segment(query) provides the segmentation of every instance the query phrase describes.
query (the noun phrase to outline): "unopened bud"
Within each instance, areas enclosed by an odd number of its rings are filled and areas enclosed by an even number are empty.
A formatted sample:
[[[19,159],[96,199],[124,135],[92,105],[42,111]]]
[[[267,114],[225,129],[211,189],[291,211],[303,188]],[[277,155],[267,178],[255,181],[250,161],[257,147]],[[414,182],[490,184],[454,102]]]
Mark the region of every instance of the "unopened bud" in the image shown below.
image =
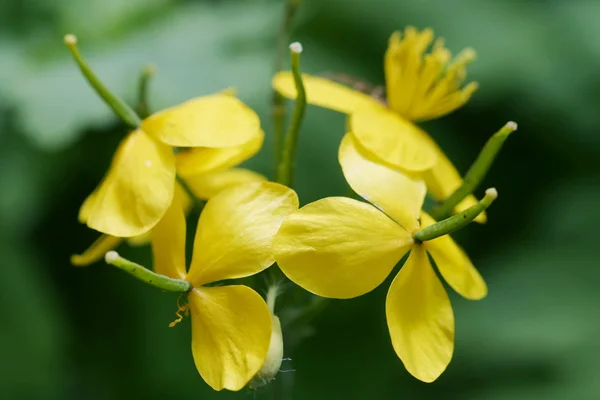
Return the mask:
[[[272,381],[278,373],[281,367],[283,359],[283,338],[279,318],[275,315],[271,313],[272,321],[272,332],[268,352],[264,363],[262,367],[253,379],[251,383],[251,388],[257,388],[265,385]]]

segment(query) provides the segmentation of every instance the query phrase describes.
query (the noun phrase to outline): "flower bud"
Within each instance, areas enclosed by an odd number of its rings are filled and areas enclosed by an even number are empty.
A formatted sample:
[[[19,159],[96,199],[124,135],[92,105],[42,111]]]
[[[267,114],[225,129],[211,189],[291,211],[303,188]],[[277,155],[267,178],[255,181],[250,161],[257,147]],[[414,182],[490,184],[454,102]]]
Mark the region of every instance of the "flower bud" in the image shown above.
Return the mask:
[[[283,338],[279,318],[275,315],[271,313],[272,321],[272,332],[268,352],[264,363],[262,367],[253,379],[250,386],[253,388],[257,388],[265,385],[275,378],[280,369],[283,358]]]

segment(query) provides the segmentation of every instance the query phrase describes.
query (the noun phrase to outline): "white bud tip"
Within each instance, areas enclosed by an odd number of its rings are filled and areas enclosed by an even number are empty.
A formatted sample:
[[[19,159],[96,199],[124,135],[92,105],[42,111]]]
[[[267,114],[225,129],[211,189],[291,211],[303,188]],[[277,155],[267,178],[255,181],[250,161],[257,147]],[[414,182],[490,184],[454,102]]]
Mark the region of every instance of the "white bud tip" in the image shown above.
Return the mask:
[[[485,195],[493,200],[494,200],[498,197],[498,193],[496,189],[497,188],[490,188],[486,190]]]
[[[155,64],[148,64],[144,69],[144,73],[147,75],[154,75],[156,72],[158,68]]]
[[[292,52],[297,53],[297,54],[302,53],[303,49],[302,44],[299,42],[292,42],[289,47]]]
[[[505,127],[512,130],[512,131],[516,131],[518,127],[517,123],[513,121],[510,121],[506,123]]]
[[[64,36],[64,43],[67,45],[76,45],[77,43],[77,39],[75,35],[71,34],[68,34]]]
[[[105,255],[105,262],[109,264],[110,264],[116,260],[120,257],[118,253],[115,251],[108,251]]]

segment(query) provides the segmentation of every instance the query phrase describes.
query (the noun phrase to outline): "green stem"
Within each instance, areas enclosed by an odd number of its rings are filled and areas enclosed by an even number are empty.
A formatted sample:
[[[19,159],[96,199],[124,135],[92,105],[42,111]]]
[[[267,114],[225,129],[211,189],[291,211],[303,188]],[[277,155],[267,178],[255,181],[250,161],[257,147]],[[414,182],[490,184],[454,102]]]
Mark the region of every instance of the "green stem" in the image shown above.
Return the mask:
[[[150,110],[147,97],[148,97],[148,89],[150,78],[154,75],[156,71],[156,67],[153,65],[147,65],[142,71],[140,75],[138,87],[138,102],[136,106],[136,110],[138,115],[142,118],[147,118],[150,114]]]
[[[274,72],[276,73],[282,70],[283,59],[285,58],[286,47],[289,42],[291,34],[293,20],[301,0],[287,0],[285,5],[284,14],[279,30],[277,46],[277,52],[274,65]],[[275,90],[273,90],[273,95],[272,100],[273,106],[272,110],[274,137],[275,157],[275,165],[278,166],[281,161],[281,156],[284,137],[285,110],[284,97]]]
[[[82,73],[93,88],[113,111],[130,127],[137,128],[141,123],[139,116],[121,99],[109,91],[91,69],[79,52],[77,45],[77,40],[75,36],[70,34],[64,36],[64,43],[70,51],[74,59],[77,63]]]
[[[177,182],[178,182],[193,202],[195,207],[200,211],[202,211],[202,210],[206,204],[206,201],[201,199],[197,197],[187,183],[184,178],[177,174],[176,177]]]
[[[119,254],[115,251],[108,251],[105,256],[105,260],[107,264],[112,265],[128,273],[138,279],[152,286],[165,291],[174,292],[185,293],[189,292],[192,288],[191,284],[184,280],[171,278],[154,272],[140,265],[119,256]]]
[[[321,314],[330,303],[332,299],[316,296],[312,296],[314,297],[311,301],[309,305],[300,313],[292,319],[286,322],[286,329],[293,331],[293,330],[306,325],[312,322],[315,318]]]
[[[486,190],[484,198],[480,202],[453,216],[429,226],[415,233],[414,238],[415,242],[419,243],[431,240],[450,233],[465,226],[476,218],[480,214],[491,205],[493,201],[497,198],[498,194],[495,188],[491,188]]]
[[[287,133],[285,138],[285,142],[280,162],[278,166],[277,182],[291,187],[294,173],[294,164],[300,129],[304,116],[306,105],[306,94],[300,71],[300,55],[302,51],[301,43],[295,42],[290,45],[291,65],[297,92],[297,96],[293,116]]]
[[[451,214],[454,209],[464,198],[473,193],[485,177],[495,158],[510,134],[517,130],[517,123],[509,122],[489,139],[468,171],[461,186],[451,195],[440,204],[433,208],[430,213],[435,219],[441,219]]]
[[[275,283],[273,283],[268,287],[266,297],[266,302],[271,314],[275,314],[275,306],[276,300],[278,296],[280,293],[280,288],[279,284]]]

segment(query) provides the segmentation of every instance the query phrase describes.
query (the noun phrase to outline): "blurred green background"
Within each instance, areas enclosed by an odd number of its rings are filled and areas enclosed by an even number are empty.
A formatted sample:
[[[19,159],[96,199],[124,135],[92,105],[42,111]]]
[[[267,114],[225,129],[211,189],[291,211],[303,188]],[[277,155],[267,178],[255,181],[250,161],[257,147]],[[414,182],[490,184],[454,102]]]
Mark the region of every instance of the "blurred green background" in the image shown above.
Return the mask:
[[[501,196],[489,211],[489,224],[472,226],[456,235],[486,279],[491,293],[484,301],[470,302],[451,293],[456,319],[456,350],[448,370],[434,384],[423,384],[410,377],[390,347],[383,305],[388,284],[359,299],[332,302],[312,324],[312,334],[285,351],[293,360],[282,367],[296,370],[278,376],[286,396],[270,388],[255,393],[213,393],[197,374],[191,357],[189,319],[171,330],[177,296],[156,291],[101,263],[86,269],[71,268],[68,256],[87,247],[98,235],[76,222],[79,205],[101,178],[125,129],[83,80],[62,43],[64,33],[77,33],[81,50],[107,85],[134,103],[138,71],[149,62],[155,62],[159,71],[151,84],[150,106],[157,109],[234,85],[240,96],[260,113],[269,138],[259,156],[247,165],[272,177],[272,141],[269,109],[270,85],[277,31],[283,8],[282,1],[256,0],[187,1],[179,0],[5,0],[0,3],[0,259],[0,392],[3,399],[116,399],[133,398],[230,399],[274,398],[297,399],[532,399],[594,399],[600,397],[600,332],[599,247],[600,201],[600,111],[600,2],[585,0],[506,1],[448,0],[304,0],[291,37],[304,43],[303,71],[314,73],[337,70],[376,84],[383,83],[382,59],[390,33],[409,24],[436,29],[454,52],[471,45],[479,57],[469,70],[470,78],[480,82],[480,89],[468,105],[449,116],[425,125],[464,173],[487,138],[508,120],[519,122],[519,131],[509,140],[484,185],[497,187]],[[303,128],[298,161],[297,189],[303,203],[348,192],[336,161],[337,145],[343,134],[344,116],[310,106]],[[124,255],[150,265],[149,248],[123,249]]]

